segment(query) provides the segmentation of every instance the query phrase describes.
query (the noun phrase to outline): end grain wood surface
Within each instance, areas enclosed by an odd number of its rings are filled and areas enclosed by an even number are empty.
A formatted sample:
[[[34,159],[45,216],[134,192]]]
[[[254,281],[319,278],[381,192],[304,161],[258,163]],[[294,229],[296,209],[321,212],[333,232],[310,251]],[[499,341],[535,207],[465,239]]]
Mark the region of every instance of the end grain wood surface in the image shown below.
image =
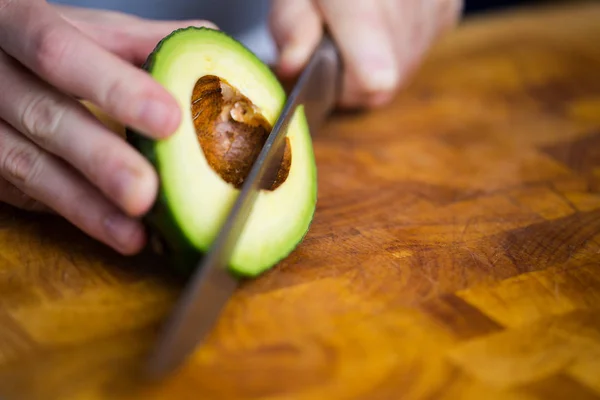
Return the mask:
[[[389,108],[362,115],[338,115],[314,141],[319,169],[319,204],[314,223],[304,243],[274,270],[247,284],[232,298],[213,334],[176,375],[156,385],[138,381],[136,372],[181,286],[152,256],[121,258],[55,217],[29,215],[4,206],[0,212],[0,398],[36,400],[127,399],[537,399],[600,399],[600,45],[600,2],[556,8],[523,10],[468,21],[436,47],[409,86]]]

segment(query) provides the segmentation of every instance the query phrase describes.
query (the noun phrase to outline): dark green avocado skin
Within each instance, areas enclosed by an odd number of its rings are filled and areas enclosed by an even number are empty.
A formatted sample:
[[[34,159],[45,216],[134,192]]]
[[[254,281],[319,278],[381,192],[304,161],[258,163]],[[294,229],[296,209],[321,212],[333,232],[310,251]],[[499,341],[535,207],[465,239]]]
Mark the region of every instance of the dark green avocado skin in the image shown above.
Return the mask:
[[[186,275],[192,274],[203,254],[196,249],[176,223],[169,206],[177,206],[170,203],[159,182],[159,187],[157,197],[152,207],[146,214],[143,219],[150,237],[160,242],[164,252],[178,273]],[[125,131],[127,142],[143,155],[156,170],[159,166],[158,161],[155,155],[155,141],[143,135],[128,126]],[[176,30],[159,41],[144,63],[141,68],[151,74],[155,57],[160,51],[162,44],[172,36],[183,30],[192,29],[208,29],[201,27],[189,27]]]
[[[152,207],[142,219],[145,224],[150,238],[161,243],[162,250],[178,272],[187,275],[191,274],[202,255],[192,244],[176,224],[174,218],[169,209],[169,202],[159,184],[159,188],[157,197]],[[157,160],[154,156],[154,142],[142,136],[133,130],[127,128],[126,133],[127,141],[143,155],[156,169],[158,166]]]

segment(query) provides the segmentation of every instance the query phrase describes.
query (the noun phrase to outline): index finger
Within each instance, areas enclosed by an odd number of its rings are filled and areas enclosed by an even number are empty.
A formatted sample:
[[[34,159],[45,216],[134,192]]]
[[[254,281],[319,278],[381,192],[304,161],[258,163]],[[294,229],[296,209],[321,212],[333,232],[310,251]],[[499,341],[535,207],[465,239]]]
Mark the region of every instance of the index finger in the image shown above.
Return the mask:
[[[7,52],[39,76],[59,89],[72,95],[86,99],[96,104],[117,120],[153,137],[163,137],[172,133],[180,123],[181,114],[179,105],[171,94],[148,74],[107,51],[67,22],[55,11],[44,2],[31,1],[10,3],[0,10],[0,46]]]

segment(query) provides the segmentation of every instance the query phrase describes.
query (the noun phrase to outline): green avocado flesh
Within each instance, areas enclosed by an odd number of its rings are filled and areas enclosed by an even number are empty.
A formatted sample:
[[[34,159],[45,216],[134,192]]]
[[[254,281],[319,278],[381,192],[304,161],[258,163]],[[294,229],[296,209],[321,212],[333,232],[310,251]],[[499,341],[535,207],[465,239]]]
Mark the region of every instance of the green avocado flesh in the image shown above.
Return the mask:
[[[198,101],[193,109],[196,83],[203,77],[219,78],[255,105],[254,112],[263,115],[263,127],[273,126],[283,107],[286,97],[283,87],[269,68],[242,44],[223,32],[206,28],[190,27],[174,31],[157,45],[146,61],[144,69],[176,98],[182,111],[182,119],[179,127],[171,137],[161,140],[152,140],[128,128],[127,140],[152,163],[158,173],[160,184],[159,194],[153,207],[146,217],[149,227],[161,240],[177,268],[187,273],[191,272],[213,241],[240,191],[240,182],[226,181],[212,165],[230,166],[232,154],[236,154],[231,143],[231,121],[221,127],[221,142],[215,141],[213,152],[198,139],[195,118],[203,118],[211,112],[209,100]],[[299,106],[290,124],[287,137],[291,158],[285,179],[278,187],[262,189],[230,261],[230,267],[233,273],[243,276],[256,276],[272,267],[292,252],[303,239],[309,228],[315,211],[317,196],[316,166],[310,134],[303,108]],[[204,93],[214,99],[221,99],[225,90],[215,85]],[[249,133],[262,132],[264,136],[271,130],[245,127],[246,143],[255,143]],[[254,145],[256,156],[265,141]],[[223,148],[228,148],[232,151],[228,154]]]

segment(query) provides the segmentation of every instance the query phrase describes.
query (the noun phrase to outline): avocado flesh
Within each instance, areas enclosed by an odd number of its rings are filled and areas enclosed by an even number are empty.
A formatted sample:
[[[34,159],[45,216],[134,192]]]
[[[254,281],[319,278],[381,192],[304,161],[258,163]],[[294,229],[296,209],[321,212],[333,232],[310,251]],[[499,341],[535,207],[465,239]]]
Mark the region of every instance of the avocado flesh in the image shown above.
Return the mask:
[[[209,164],[196,134],[191,105],[194,86],[204,76],[215,76],[222,79],[250,100],[260,111],[265,120],[273,127],[283,107],[286,97],[283,88],[271,70],[243,45],[223,32],[206,28],[189,27],[175,31],[161,41],[147,59],[144,69],[179,101],[182,114],[181,124],[171,137],[161,140],[148,139],[131,130],[127,130],[127,138],[156,168],[160,182],[159,194],[154,206],[146,218],[150,227],[161,238],[177,267],[188,273],[196,266],[200,256],[208,250],[224,221],[240,190],[222,178]],[[317,196],[316,166],[310,134],[303,108],[298,107],[289,125],[287,138],[291,151],[291,162],[287,176],[274,190],[261,190],[231,258],[230,265],[232,272],[244,276],[256,276],[275,265],[295,249],[308,231],[315,211]]]

